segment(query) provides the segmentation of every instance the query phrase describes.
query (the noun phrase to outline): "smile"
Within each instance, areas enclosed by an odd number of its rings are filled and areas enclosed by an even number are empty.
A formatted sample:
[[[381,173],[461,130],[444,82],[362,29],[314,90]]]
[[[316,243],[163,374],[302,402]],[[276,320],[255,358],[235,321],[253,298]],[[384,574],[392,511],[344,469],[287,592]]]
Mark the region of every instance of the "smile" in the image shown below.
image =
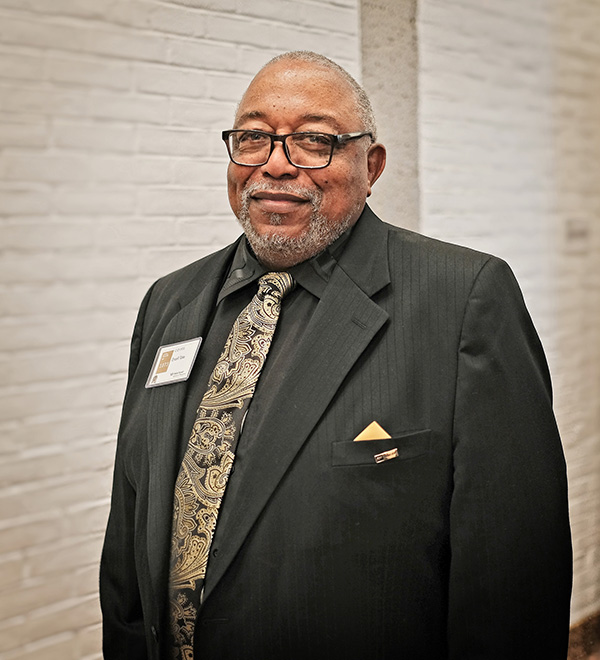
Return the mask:
[[[250,195],[251,199],[264,211],[268,213],[283,213],[295,210],[301,205],[308,204],[310,200],[302,196],[287,192],[260,190]]]
[[[307,203],[309,200],[301,196],[286,192],[274,191],[258,191],[251,195],[253,199],[280,202]]]

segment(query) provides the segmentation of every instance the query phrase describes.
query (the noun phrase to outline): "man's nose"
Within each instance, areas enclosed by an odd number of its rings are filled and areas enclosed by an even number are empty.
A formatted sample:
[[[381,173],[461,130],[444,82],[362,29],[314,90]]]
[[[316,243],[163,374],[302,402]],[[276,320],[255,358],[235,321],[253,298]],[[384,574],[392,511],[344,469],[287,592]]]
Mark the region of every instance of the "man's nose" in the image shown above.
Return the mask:
[[[298,173],[298,168],[291,164],[286,155],[284,149],[282,142],[275,142],[274,147],[266,164],[261,167],[263,174],[274,178],[289,177],[295,177]]]

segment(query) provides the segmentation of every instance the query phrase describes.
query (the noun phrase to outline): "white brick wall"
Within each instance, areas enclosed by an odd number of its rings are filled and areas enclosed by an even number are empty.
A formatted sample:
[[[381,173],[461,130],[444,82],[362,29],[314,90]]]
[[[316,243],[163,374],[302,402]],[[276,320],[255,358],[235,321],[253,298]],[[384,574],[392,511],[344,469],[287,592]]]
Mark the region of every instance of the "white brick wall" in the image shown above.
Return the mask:
[[[478,0],[421,0],[419,22],[420,74],[420,172],[423,232],[498,254],[509,261],[517,275],[548,354],[555,390],[555,406],[568,458],[575,557],[575,576],[572,615],[573,623],[600,609],[600,186],[600,50],[597,35],[600,30],[600,2],[596,0],[552,0],[485,2]]]
[[[151,280],[223,245],[239,234],[227,204],[224,181],[225,152],[219,136],[251,75],[272,55],[291,48],[310,48],[329,54],[355,74],[359,72],[358,0],[41,0],[0,0],[0,370],[0,605],[0,659],[83,660],[99,657],[99,613],[96,590],[98,557],[107,511],[111,469],[130,333],[137,305]],[[600,242],[599,229],[600,131],[596,113],[600,103],[599,0],[503,1],[421,0],[419,23],[420,54],[420,170],[423,231],[500,254],[510,261],[519,277],[549,355],[555,383],[557,411],[569,458],[576,563],[573,620],[600,608],[600,431]]]
[[[315,49],[333,57],[356,74],[359,70],[358,0],[181,0],[0,0],[0,374],[0,652],[0,659],[75,660],[99,658],[99,610],[97,598],[97,565],[107,511],[115,436],[123,390],[129,338],[137,307],[146,288],[156,277],[208,253],[231,241],[240,232],[229,211],[225,189],[226,153],[218,131],[230,126],[235,104],[251,76],[270,56],[292,48]]]

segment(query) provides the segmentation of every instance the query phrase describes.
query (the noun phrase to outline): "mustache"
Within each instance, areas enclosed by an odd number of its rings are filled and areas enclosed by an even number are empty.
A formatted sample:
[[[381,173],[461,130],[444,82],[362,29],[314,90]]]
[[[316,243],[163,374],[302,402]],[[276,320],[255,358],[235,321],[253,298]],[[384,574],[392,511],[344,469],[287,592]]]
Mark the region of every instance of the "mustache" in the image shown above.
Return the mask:
[[[257,192],[263,192],[286,193],[297,195],[307,199],[313,207],[317,207],[321,201],[322,197],[322,191],[308,188],[292,183],[283,183],[275,184],[272,182],[254,182],[252,183],[247,183],[242,192],[242,204],[247,205],[251,196]]]

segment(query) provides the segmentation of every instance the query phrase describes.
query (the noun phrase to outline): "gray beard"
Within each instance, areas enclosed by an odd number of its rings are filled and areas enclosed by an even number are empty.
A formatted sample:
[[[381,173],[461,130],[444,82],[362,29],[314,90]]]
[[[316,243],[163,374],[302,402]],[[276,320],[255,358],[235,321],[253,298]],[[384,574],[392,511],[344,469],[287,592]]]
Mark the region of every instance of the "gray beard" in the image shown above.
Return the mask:
[[[311,258],[324,250],[352,226],[361,207],[354,208],[339,222],[332,222],[320,213],[322,192],[306,189],[291,183],[275,186],[265,182],[246,185],[242,193],[241,206],[238,219],[253,250],[259,261],[269,268],[287,268]],[[275,233],[258,234],[251,223],[249,211],[250,196],[260,190],[274,190],[300,195],[310,200],[312,211],[308,226],[300,236],[294,237],[285,236]],[[273,213],[269,217],[270,225],[275,227],[282,225],[282,215]]]

